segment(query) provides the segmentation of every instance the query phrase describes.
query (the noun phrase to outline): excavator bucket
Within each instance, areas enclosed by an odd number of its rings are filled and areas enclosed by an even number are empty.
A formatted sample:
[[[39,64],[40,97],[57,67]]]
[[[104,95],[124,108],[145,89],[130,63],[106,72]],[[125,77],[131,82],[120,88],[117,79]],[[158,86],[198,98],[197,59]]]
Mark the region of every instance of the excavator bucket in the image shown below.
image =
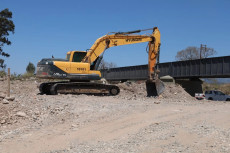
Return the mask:
[[[158,96],[162,93],[164,92],[165,87],[163,83],[160,79],[155,79],[157,80],[147,80],[146,83],[147,97],[154,97]]]

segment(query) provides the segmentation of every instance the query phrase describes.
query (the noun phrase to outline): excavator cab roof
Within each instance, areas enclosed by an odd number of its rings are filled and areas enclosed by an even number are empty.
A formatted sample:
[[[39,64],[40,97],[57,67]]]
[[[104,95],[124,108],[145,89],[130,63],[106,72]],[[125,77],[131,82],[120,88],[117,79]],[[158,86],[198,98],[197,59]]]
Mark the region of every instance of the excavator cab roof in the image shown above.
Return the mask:
[[[71,54],[73,52],[87,52],[85,51],[70,51],[68,52],[67,53],[67,54]]]

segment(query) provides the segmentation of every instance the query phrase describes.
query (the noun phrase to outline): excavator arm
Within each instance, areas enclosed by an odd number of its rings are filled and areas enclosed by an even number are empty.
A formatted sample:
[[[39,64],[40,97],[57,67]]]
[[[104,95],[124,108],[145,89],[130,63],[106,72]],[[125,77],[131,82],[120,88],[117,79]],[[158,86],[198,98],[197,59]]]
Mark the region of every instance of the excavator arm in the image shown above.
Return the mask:
[[[148,35],[135,35],[132,33],[137,33],[146,30],[141,30],[126,32],[121,32],[110,35],[106,35],[96,40],[96,41],[87,53],[85,57],[82,61],[83,62],[93,63],[94,62],[100,62],[100,55],[107,49],[111,47],[125,45],[139,43],[148,42],[148,80],[146,81],[147,95],[150,96],[156,96],[163,92],[164,90],[164,85],[158,78],[155,68],[158,59],[159,62],[160,40],[160,32],[157,27],[155,27],[151,30],[153,30],[152,34]],[[94,69],[97,67],[95,66],[92,68]],[[95,65],[99,65],[98,63],[94,64]]]
[[[154,76],[155,70],[156,60],[157,60],[160,44],[160,32],[156,26],[153,30],[152,34],[148,35],[135,35],[132,33],[137,33],[142,31],[143,30],[139,30],[127,32],[120,32],[110,35],[106,35],[96,40],[95,42],[89,50],[86,55],[82,62],[86,62],[91,63],[95,62],[102,53],[107,49],[111,47],[131,44],[148,42],[148,61],[149,69],[148,67],[149,75],[149,79],[152,80]]]
[[[91,63],[95,61],[105,50],[111,47],[125,45],[137,43],[147,42],[152,41],[152,38],[150,36],[134,35],[128,35],[114,34],[112,35],[106,35],[96,40],[92,47],[89,50],[86,56],[83,60],[83,62],[87,62]]]

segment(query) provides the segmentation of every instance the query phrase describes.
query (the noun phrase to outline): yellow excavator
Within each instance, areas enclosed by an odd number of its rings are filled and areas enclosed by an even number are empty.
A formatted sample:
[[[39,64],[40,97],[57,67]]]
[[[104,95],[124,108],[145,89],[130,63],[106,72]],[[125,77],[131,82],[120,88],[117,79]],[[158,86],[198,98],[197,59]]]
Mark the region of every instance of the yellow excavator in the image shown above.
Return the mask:
[[[100,64],[103,57],[105,50],[111,47],[132,44],[139,43],[148,42],[148,80],[146,81],[147,93],[148,96],[156,96],[163,92],[164,86],[162,82],[158,78],[156,67],[156,64],[159,59],[160,43],[160,32],[157,27],[155,27],[150,29],[130,31],[126,32],[111,32],[104,36],[96,40],[92,47],[87,51],[69,51],[67,54],[66,59],[49,58],[45,58],[38,62],[37,66],[37,70],[36,77],[45,79],[49,79],[68,80],[68,81],[51,82],[47,82],[40,84],[39,89],[42,94],[48,94],[54,95],[60,93],[77,93],[85,90],[90,93],[92,90],[96,90],[109,93],[111,95],[115,95],[119,94],[120,90],[118,86],[110,84],[106,84],[98,83],[92,80],[101,80],[101,74],[98,68]],[[152,30],[154,31],[150,34],[139,35],[135,34],[146,30]]]

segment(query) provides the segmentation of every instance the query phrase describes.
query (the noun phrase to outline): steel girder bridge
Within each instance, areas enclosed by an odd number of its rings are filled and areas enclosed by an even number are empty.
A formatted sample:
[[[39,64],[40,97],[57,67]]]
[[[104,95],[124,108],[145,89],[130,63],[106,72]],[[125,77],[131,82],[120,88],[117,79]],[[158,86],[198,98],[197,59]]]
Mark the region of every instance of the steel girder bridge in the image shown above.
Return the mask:
[[[160,71],[159,75],[160,77],[169,75],[175,79],[181,79],[202,78],[230,78],[230,56],[221,56],[223,57],[218,57],[201,59],[184,61],[161,63],[157,64],[157,69],[161,70]],[[123,67],[113,68],[101,70],[102,76],[104,78],[107,80],[112,81],[135,80],[146,80],[148,76],[148,65],[139,65],[137,66],[133,66]]]

